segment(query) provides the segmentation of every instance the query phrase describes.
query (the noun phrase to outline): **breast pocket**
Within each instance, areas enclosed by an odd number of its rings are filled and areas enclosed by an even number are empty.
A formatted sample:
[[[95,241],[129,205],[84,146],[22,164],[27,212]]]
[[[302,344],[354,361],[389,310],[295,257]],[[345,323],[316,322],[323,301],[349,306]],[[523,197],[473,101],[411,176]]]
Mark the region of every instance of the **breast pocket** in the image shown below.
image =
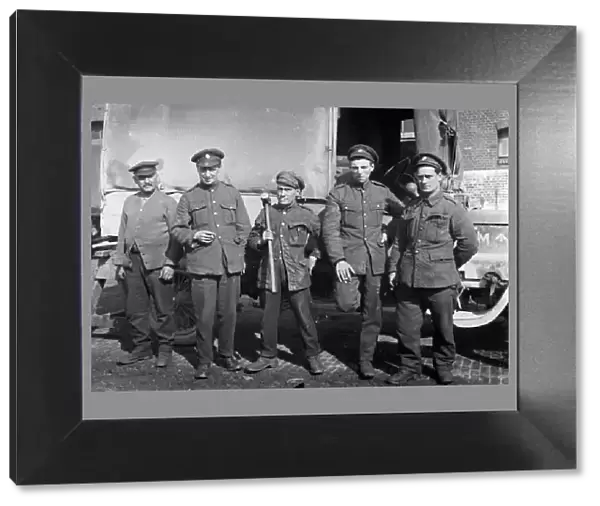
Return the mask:
[[[237,206],[235,202],[228,203],[226,202],[220,204],[223,220],[225,224],[236,224],[236,212]]]
[[[304,223],[288,223],[289,243],[290,246],[300,246],[304,247],[308,243],[309,231]]]
[[[209,224],[208,217],[209,219],[207,204],[205,203],[199,203],[201,204],[196,204],[190,209],[190,213],[192,217],[192,220],[194,228],[198,228]]]
[[[342,224],[347,227],[352,228],[362,228],[363,221],[362,220],[363,216],[363,211],[360,206],[356,206],[344,204],[341,208],[342,220]]]
[[[425,223],[425,239],[430,242],[446,242],[449,238],[449,215],[436,214],[428,217]]]
[[[369,210],[367,214],[367,225],[373,227],[378,227],[382,225],[384,212],[385,211],[385,207],[383,203],[373,203],[369,205]]]

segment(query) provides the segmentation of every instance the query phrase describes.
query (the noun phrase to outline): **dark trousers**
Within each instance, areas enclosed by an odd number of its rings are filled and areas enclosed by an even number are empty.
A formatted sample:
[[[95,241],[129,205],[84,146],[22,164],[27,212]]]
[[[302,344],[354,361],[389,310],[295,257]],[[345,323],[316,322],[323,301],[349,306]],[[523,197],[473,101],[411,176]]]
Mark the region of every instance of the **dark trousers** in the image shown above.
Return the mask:
[[[316,326],[314,322],[311,310],[311,301],[310,288],[289,292],[285,286],[281,286],[279,290],[275,293],[268,290],[263,290],[261,295],[264,308],[262,320],[262,347],[261,356],[272,358],[277,356],[278,328],[282,297],[287,297],[300,330],[304,346],[306,357],[312,357],[317,355],[321,352]]]
[[[237,314],[236,308],[240,295],[241,279],[239,274],[230,275],[224,274],[219,276],[196,276],[192,278],[191,291],[196,319],[197,335],[197,347],[200,364],[210,364],[213,360],[213,343],[215,319],[215,313],[217,318],[219,354],[224,357],[232,357],[234,353],[234,337]]]
[[[158,278],[162,269],[149,270],[145,268],[140,255],[132,252],[131,256],[132,264],[131,269],[126,269],[124,284],[126,299],[126,314],[130,329],[130,336],[133,342],[135,352],[151,351],[150,324],[151,311],[154,313],[155,324],[153,329],[158,339],[159,351],[166,351],[171,350],[174,342],[175,323],[173,314],[174,306],[174,290],[172,282],[166,282]]]
[[[355,275],[350,282],[346,283],[336,280],[335,289],[336,304],[341,311],[348,312],[356,311],[361,305],[362,296],[362,323],[359,347],[359,362],[372,362],[382,322],[382,313],[380,291],[381,275],[373,275],[370,261],[368,261],[365,275]]]
[[[422,368],[420,342],[424,311],[429,308],[434,328],[433,343],[433,358],[435,369],[452,369],[455,358],[455,346],[453,330],[453,317],[456,291],[453,287],[437,289],[417,288],[412,288],[405,285],[399,285],[396,290],[396,331],[398,342],[401,368],[411,370],[420,373]]]

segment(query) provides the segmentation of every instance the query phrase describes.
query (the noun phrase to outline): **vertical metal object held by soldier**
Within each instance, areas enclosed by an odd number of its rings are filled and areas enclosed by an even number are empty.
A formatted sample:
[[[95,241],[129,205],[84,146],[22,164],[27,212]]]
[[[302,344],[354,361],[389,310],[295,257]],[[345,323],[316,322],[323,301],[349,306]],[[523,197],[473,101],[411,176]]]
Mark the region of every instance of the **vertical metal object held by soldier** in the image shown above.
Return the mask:
[[[270,198],[268,193],[261,194],[261,201],[262,199],[265,215],[266,224],[266,228],[269,232],[273,232],[271,230],[269,212],[270,202]],[[268,246],[269,266],[271,279],[275,281],[275,270],[272,244],[272,240],[269,238],[267,242]],[[273,282],[272,291],[275,292],[277,291],[276,283]]]

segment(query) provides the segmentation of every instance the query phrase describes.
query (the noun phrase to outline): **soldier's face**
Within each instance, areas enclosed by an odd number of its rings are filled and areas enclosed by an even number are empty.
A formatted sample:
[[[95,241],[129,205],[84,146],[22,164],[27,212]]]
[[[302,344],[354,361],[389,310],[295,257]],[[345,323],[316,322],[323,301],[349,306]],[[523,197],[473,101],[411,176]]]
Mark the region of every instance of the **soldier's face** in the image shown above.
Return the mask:
[[[282,185],[277,185],[277,197],[279,205],[289,205],[295,201],[299,193],[297,189],[290,187]]]
[[[421,194],[428,195],[433,193],[439,189],[442,178],[441,174],[436,173],[435,169],[433,167],[425,166],[420,166],[417,170],[415,175],[417,179],[419,186],[419,193]]]
[[[197,166],[198,174],[199,174],[199,178],[201,182],[207,185],[212,185],[217,181],[220,169],[220,166],[207,167]]]
[[[374,164],[368,160],[364,159],[356,159],[350,161],[350,170],[352,174],[355,181],[359,183],[364,183],[368,180],[370,175],[374,168]]]
[[[157,173],[153,175],[137,175],[133,177],[134,181],[143,193],[151,193],[157,188],[158,184],[158,180]]]

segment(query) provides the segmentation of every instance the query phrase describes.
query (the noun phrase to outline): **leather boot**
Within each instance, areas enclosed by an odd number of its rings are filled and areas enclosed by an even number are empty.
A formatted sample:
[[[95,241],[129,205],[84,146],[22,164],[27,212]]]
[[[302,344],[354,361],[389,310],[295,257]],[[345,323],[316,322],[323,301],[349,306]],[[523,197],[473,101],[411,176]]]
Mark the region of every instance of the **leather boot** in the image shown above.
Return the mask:
[[[135,348],[132,352],[128,353],[121,357],[117,361],[117,365],[129,365],[146,360],[152,358],[153,355],[151,350],[135,350]]]
[[[397,386],[405,385],[412,381],[419,379],[420,374],[414,371],[406,369],[402,369],[397,373],[390,376],[386,379],[386,383]]]
[[[278,364],[277,358],[273,357],[267,357],[261,356],[258,360],[248,365],[245,369],[246,372],[251,373],[256,373],[268,368],[276,368]]]
[[[436,378],[438,383],[442,385],[449,385],[454,383],[454,378],[451,369],[444,368],[436,369]]]
[[[240,361],[233,357],[221,357],[222,364],[225,369],[229,371],[238,371],[242,368],[241,367]]]
[[[194,376],[195,379],[207,379],[208,377],[208,373],[210,368],[210,364],[204,364],[200,363],[196,368]]]
[[[309,366],[309,370],[311,374],[315,375],[319,375],[324,373],[325,369],[318,355],[317,356],[307,357],[307,361]]]
[[[375,377],[375,370],[371,362],[369,361],[361,361],[359,364],[359,373],[362,378],[367,379],[371,379]]]
[[[156,367],[158,368],[162,368],[167,367],[170,363],[172,359],[172,351],[170,350],[160,350],[158,356],[156,363]]]

